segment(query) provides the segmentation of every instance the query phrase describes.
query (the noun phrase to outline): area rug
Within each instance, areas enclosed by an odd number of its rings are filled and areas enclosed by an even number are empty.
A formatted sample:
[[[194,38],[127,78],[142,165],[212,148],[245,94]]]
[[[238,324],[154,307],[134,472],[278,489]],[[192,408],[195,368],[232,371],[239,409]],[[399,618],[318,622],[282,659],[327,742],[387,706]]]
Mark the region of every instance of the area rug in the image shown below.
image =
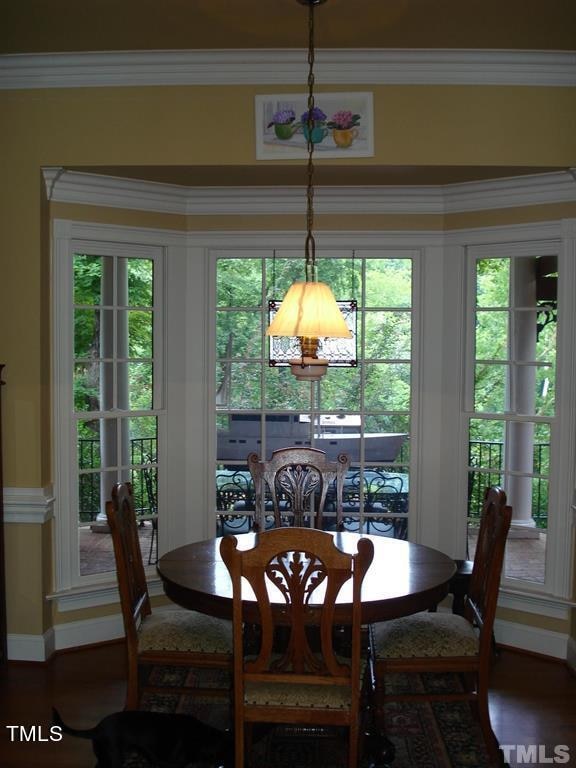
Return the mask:
[[[391,768],[487,768],[489,762],[479,726],[466,702],[439,702],[419,704],[399,702],[388,703],[385,715],[387,735],[394,745],[396,752]],[[346,749],[345,735],[340,732],[313,731],[287,727],[269,728],[265,731],[255,732],[251,768],[346,768]],[[155,693],[145,694],[142,704],[143,708],[156,711],[182,713],[192,715],[222,731],[231,726],[228,705],[223,699],[190,695],[186,692],[181,695]],[[151,671],[150,682],[157,686],[181,686],[224,687],[228,684],[223,672],[158,666]],[[388,682],[397,692],[424,690],[439,692],[459,685],[458,679],[452,675],[393,675]],[[125,768],[153,768],[135,756],[125,764]],[[204,764],[189,764],[191,768],[204,768]],[[363,768],[369,763],[363,762],[358,768]]]

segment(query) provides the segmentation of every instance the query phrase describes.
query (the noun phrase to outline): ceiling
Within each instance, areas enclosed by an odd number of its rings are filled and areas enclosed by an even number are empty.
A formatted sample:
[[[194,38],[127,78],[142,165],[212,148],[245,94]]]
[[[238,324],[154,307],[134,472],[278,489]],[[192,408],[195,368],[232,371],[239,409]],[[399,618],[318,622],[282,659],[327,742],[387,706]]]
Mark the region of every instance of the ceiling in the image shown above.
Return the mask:
[[[21,0],[3,3],[0,31],[0,54],[137,50],[306,48],[307,42],[307,10],[296,0],[115,0]],[[328,0],[316,9],[316,47],[345,48],[543,50],[576,50],[576,0]],[[553,168],[486,167],[334,166],[323,164],[315,170],[315,183],[321,185],[437,185],[546,172]],[[83,168],[79,170],[188,186],[302,185],[304,180],[300,166],[269,165],[245,167],[116,167]]]
[[[12,53],[173,49],[305,48],[307,43],[306,10],[296,0],[132,0],[19,0],[3,3],[0,30],[0,53]],[[576,50],[576,0],[328,0],[316,9],[316,45],[320,48],[431,48],[545,50]]]

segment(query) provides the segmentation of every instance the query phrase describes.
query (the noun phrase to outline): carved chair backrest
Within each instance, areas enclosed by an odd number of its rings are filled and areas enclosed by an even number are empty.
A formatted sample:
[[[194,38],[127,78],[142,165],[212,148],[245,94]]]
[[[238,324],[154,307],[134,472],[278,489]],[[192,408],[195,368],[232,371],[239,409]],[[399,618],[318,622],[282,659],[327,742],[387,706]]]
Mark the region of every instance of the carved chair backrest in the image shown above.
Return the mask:
[[[249,469],[254,481],[256,505],[255,522],[255,529],[264,529],[264,508],[266,493],[270,496],[272,502],[275,526],[280,528],[282,515],[286,511],[293,516],[293,522],[296,527],[302,526],[304,516],[310,516],[314,527],[321,529],[328,494],[332,488],[335,493],[334,500],[337,529],[342,527],[342,512],[343,484],[351,459],[345,454],[340,454],[335,461],[330,461],[324,452],[317,449],[300,447],[289,447],[274,451],[269,461],[261,461],[257,453],[251,453],[247,460]],[[287,510],[281,510],[281,501],[286,501]]]
[[[234,536],[223,537],[220,550],[231,577],[233,592],[234,672],[235,699],[237,708],[244,705],[243,690],[245,683],[252,681],[278,683],[325,684],[328,677],[333,684],[350,685],[351,680],[359,681],[361,641],[361,588],[363,579],[373,559],[373,543],[368,539],[359,539],[356,554],[345,553],[337,548],[332,534],[319,530],[294,527],[284,527],[258,533],[255,547],[249,550],[237,549],[238,541]],[[337,655],[335,644],[339,635],[335,630],[335,605],[342,586],[352,579],[352,603],[351,649],[345,660]],[[254,594],[260,613],[260,647],[244,657],[243,634],[246,629],[242,613],[243,579],[247,580]],[[359,686],[353,685],[353,706],[358,707]],[[271,593],[283,607],[272,610]],[[278,641],[284,629],[285,643],[279,648]]]
[[[129,645],[137,646],[137,632],[141,619],[151,613],[151,609],[138,533],[132,486],[129,482],[114,484],[112,491],[112,499],[106,503],[106,514],[112,537],[115,556],[118,583],[125,633]]]
[[[465,615],[469,621],[480,628],[480,654],[490,655],[492,639],[492,632],[504,559],[506,542],[512,518],[512,508],[506,504],[506,495],[502,489],[495,485],[486,489],[471,578],[465,608]]]

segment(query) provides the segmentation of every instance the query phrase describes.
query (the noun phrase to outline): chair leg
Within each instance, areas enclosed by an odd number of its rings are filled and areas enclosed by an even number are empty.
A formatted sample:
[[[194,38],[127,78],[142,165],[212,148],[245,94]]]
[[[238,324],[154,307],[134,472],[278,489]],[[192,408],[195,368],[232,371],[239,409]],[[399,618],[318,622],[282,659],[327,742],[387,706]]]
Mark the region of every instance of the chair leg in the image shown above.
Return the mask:
[[[125,705],[125,710],[134,710],[138,708],[139,702],[139,668],[138,664],[130,659],[128,659],[128,666],[127,683]]]
[[[349,757],[348,764],[349,768],[357,768],[359,764],[359,734],[358,721],[351,723],[349,730],[349,744],[348,751]]]
[[[478,689],[478,696],[476,701],[478,718],[490,759],[494,766],[500,766],[504,764],[502,755],[498,741],[493,731],[490,718],[487,689],[479,680]]]

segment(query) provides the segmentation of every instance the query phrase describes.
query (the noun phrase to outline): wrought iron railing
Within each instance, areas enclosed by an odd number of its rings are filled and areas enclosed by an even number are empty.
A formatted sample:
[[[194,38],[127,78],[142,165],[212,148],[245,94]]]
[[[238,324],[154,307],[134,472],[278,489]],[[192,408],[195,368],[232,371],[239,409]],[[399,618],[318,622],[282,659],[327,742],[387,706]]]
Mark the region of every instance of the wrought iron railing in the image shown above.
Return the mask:
[[[478,520],[481,510],[484,490],[487,485],[502,483],[500,469],[503,465],[503,442],[474,440],[469,442],[469,461],[468,514],[471,521]],[[130,441],[131,464],[137,467],[131,470],[131,475],[137,512],[141,516],[156,514],[157,482],[157,468],[153,465],[156,459],[157,441],[155,437],[135,438]],[[538,527],[547,528],[548,488],[549,443],[534,443],[534,472],[536,476],[533,481],[533,517]],[[217,511],[222,513],[240,504],[249,509],[253,506],[253,489],[241,471],[234,476],[234,472],[228,482],[217,488]],[[80,501],[79,520],[84,523],[94,521],[101,510],[100,495],[100,472],[95,471],[80,475]],[[83,438],[78,441],[79,465],[80,470],[97,470],[100,465],[100,447],[98,439]]]
[[[468,498],[468,515],[471,522],[479,521],[483,500],[484,490],[488,485],[502,484],[502,473],[504,444],[500,441],[492,441],[472,440],[469,444],[469,467]],[[548,504],[548,491],[549,443],[535,443],[533,447],[533,472],[535,476],[532,480],[532,516],[537,526],[541,528],[547,528]]]
[[[136,467],[130,470],[130,478],[133,488],[136,513],[140,517],[155,515],[157,511],[157,469],[155,465],[157,450],[157,440],[154,436],[144,438],[133,438],[130,442],[130,462]],[[78,444],[79,470],[96,470],[80,474],[79,487],[79,523],[95,522],[102,508],[100,476],[98,469],[101,465],[100,454],[100,444],[98,438],[80,438]]]

